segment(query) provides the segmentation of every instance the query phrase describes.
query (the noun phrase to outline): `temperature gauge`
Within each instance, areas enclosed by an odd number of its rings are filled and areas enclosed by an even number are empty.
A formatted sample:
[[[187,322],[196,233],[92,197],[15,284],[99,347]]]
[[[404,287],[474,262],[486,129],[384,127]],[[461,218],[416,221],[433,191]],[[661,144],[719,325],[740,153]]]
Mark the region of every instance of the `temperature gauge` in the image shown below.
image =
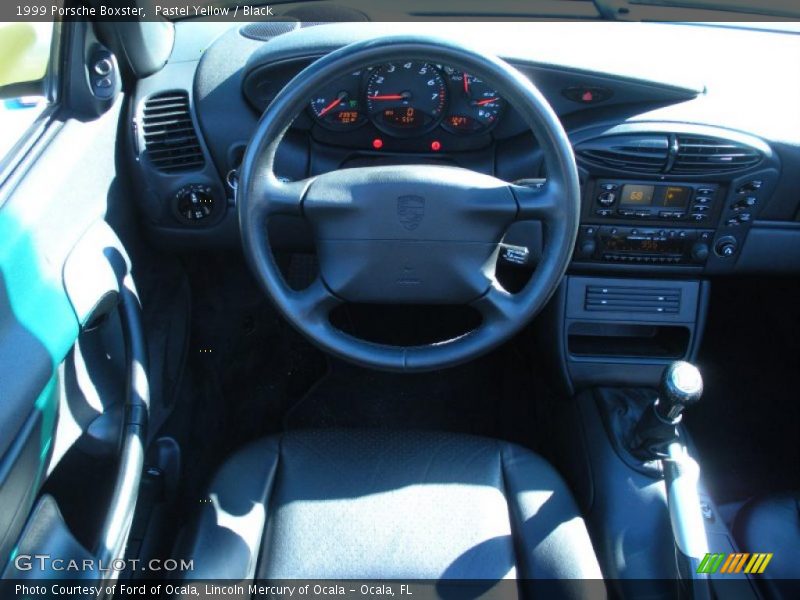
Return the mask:
[[[465,134],[484,133],[490,129],[496,124],[504,106],[504,101],[499,96],[496,91],[480,79],[468,73],[451,69],[446,69],[447,76],[451,91],[450,102],[450,108],[442,123],[443,127],[451,132]]]

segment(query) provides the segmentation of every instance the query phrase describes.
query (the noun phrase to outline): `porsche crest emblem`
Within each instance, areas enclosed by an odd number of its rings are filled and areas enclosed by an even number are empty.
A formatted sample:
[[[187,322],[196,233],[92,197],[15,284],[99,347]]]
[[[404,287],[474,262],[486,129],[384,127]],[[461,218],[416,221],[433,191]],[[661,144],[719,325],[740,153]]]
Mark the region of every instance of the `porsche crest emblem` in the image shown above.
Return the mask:
[[[418,228],[424,218],[425,210],[425,199],[421,197],[412,195],[402,196],[397,199],[397,213],[400,224],[408,231],[412,231]]]

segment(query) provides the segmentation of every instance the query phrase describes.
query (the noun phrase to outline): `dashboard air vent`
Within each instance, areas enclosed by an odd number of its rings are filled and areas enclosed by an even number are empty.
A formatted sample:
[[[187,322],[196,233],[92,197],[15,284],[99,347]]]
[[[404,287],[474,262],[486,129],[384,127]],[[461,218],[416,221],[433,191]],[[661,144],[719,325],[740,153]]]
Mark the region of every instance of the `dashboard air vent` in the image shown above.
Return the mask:
[[[678,174],[704,174],[721,173],[748,168],[758,164],[762,158],[761,154],[758,150],[736,142],[714,138],[682,135],[677,135],[677,151],[671,173]]]
[[[579,144],[576,148],[577,154],[586,161],[603,167],[640,173],[661,173],[666,166],[669,152],[669,138],[665,135],[613,135],[596,138]]]
[[[585,306],[585,311],[601,312],[652,313],[678,313],[680,308],[681,294],[680,288],[672,288],[666,287],[660,288],[624,286],[604,286],[590,285],[586,287]]]
[[[145,153],[155,167],[164,172],[177,172],[198,169],[204,165],[204,158],[190,114],[188,93],[184,91],[172,91],[158,94],[149,98],[144,105],[142,121]]]

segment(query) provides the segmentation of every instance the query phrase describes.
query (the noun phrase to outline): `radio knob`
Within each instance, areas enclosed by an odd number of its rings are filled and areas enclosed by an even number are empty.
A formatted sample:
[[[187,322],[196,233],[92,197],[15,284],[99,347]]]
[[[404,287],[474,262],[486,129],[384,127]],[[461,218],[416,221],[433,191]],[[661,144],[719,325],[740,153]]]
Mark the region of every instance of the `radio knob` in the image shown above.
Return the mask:
[[[692,259],[696,262],[705,262],[709,255],[709,247],[706,243],[702,242],[696,242],[691,249],[691,255]]]
[[[726,236],[716,242],[715,249],[716,254],[721,257],[731,257],[736,253],[738,246],[736,239],[730,236]]]
[[[587,238],[582,240],[579,247],[579,252],[580,257],[586,258],[590,258],[594,255],[596,248],[596,244],[595,239]]]
[[[600,205],[607,207],[613,205],[617,196],[612,192],[603,192],[598,196],[597,200]]]

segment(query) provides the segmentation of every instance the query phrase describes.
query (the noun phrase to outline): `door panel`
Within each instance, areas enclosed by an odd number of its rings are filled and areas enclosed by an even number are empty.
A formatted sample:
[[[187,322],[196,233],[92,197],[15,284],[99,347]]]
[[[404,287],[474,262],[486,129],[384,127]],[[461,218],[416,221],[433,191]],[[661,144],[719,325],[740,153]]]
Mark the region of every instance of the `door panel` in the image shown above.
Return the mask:
[[[102,275],[91,268],[71,275],[71,290],[65,288],[65,264],[80,240],[105,220],[111,189],[119,190],[115,163],[117,131],[122,100],[118,100],[108,112],[93,120],[70,119],[65,111],[59,112],[63,122],[55,121],[0,189],[0,558],[0,565],[7,561],[50,466],[63,387],[59,377],[60,367],[74,345],[90,304],[91,295]],[[84,299],[77,315],[72,300],[77,297]]]

